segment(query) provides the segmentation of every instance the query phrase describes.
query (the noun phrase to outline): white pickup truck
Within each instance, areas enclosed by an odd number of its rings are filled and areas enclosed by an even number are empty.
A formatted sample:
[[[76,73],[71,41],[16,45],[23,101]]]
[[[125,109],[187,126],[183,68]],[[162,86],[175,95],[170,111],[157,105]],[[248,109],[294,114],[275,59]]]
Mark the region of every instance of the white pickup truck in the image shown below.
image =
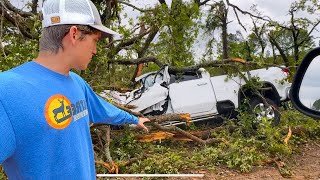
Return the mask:
[[[134,105],[136,108],[132,110],[147,115],[156,115],[174,113],[189,113],[193,121],[197,121],[212,118],[217,116],[230,114],[244,102],[245,97],[249,97],[249,104],[250,108],[255,114],[257,120],[261,120],[263,117],[269,119],[273,124],[277,125],[280,120],[280,115],[278,108],[281,102],[287,100],[291,84],[286,81],[287,73],[284,69],[276,67],[272,67],[244,72],[243,75],[248,78],[257,77],[263,85],[258,91],[265,97],[265,100],[254,94],[252,90],[245,88],[246,81],[239,76],[233,77],[229,77],[225,75],[210,77],[210,75],[204,68],[200,68],[197,72],[180,74],[170,74],[168,71],[168,66],[164,66],[158,71],[144,74],[136,78],[136,81],[141,83],[141,87],[130,92],[122,93],[115,91],[106,90],[100,93],[101,97],[111,98],[116,102],[122,104]],[[169,122],[176,125],[179,122]]]

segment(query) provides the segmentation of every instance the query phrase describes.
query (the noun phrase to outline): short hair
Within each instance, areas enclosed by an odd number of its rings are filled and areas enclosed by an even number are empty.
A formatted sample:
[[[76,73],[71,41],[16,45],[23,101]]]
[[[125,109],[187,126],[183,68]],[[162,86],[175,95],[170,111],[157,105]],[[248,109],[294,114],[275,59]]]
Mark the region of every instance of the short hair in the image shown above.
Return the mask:
[[[53,26],[47,27],[43,29],[41,37],[39,41],[39,51],[48,51],[57,54],[60,48],[62,49],[64,48],[62,42],[63,39],[69,31],[72,26],[75,26],[81,31],[80,40],[84,39],[87,34],[94,34],[100,31],[98,30],[86,25],[55,25],[57,26]]]

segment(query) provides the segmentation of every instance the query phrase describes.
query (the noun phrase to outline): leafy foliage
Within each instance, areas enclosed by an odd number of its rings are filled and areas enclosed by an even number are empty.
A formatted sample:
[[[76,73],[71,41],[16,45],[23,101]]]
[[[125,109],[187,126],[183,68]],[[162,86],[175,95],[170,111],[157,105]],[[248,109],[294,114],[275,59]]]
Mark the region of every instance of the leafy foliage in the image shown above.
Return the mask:
[[[271,159],[279,159],[286,161],[296,152],[300,144],[306,143],[310,139],[320,139],[320,123],[293,110],[287,110],[282,112],[282,120],[280,126],[274,128],[268,121],[262,121],[262,123],[257,129],[252,127],[249,122],[253,118],[248,114],[242,114],[238,120],[226,120],[223,126],[219,127],[217,131],[212,131],[210,137],[222,137],[227,139],[228,143],[222,143],[214,145],[202,147],[197,146],[191,142],[184,142],[172,140],[167,140],[148,143],[141,143],[136,141],[134,137],[136,133],[127,129],[120,134],[117,131],[117,135],[112,137],[111,151],[115,161],[120,163],[133,158],[138,158],[138,160],[127,166],[120,167],[121,173],[178,173],[193,172],[199,169],[210,169],[214,170],[216,166],[224,166],[233,169],[237,169],[243,172],[250,172],[253,167]],[[288,132],[288,127],[291,127],[295,132],[287,145],[283,141]],[[290,169],[284,166],[280,171],[287,174],[285,175],[290,175]],[[196,130],[209,127],[196,126]]]

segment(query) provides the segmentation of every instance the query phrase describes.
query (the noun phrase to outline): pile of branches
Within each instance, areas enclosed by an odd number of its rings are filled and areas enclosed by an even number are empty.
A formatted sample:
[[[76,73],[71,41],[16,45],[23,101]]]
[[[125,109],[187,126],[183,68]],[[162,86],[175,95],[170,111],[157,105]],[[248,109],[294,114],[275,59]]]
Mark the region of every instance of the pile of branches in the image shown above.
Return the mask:
[[[202,146],[214,144],[219,143],[229,143],[223,138],[209,138],[212,131],[206,131],[195,133],[191,133],[184,130],[178,127],[173,125],[167,126],[160,125],[165,122],[172,121],[178,121],[183,122],[187,125],[191,123],[191,118],[189,114],[171,114],[152,116],[144,116],[140,113],[134,112],[127,108],[122,106],[116,105],[117,107],[126,111],[138,117],[144,117],[149,118],[150,122],[144,123],[150,128],[147,134],[137,136],[136,139],[141,142],[148,142],[166,139],[173,139],[178,140],[191,141],[197,144]],[[124,162],[119,162],[117,165],[112,159],[110,151],[110,139],[111,129],[109,125],[96,125],[92,124],[91,128],[96,134],[98,138],[98,146],[101,148],[98,148],[103,154],[105,156],[106,162],[100,160],[96,160],[96,164],[102,165],[104,167],[111,173],[118,173],[119,169],[118,166],[125,166],[130,164],[140,159],[141,158],[133,158],[128,161]],[[102,138],[104,135],[105,143],[102,142]]]

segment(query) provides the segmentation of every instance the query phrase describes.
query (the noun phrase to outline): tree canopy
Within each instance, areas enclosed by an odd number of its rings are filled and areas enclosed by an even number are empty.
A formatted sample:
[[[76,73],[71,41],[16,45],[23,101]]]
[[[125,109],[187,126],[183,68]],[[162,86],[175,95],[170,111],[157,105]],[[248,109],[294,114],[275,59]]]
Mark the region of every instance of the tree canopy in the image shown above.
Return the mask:
[[[141,71],[141,67],[145,65],[144,71],[156,70],[157,66],[151,63],[140,63],[136,66],[124,67],[114,64],[118,60],[144,58],[150,57],[155,58],[161,63],[177,67],[190,66],[221,59],[234,58],[240,58],[258,63],[272,63],[289,67],[297,66],[306,52],[315,46],[315,39],[312,35],[320,23],[319,15],[319,5],[317,1],[307,0],[299,0],[293,1],[287,10],[289,20],[285,22],[280,22],[276,19],[271,18],[256,9],[256,5],[252,5],[250,12],[243,10],[228,0],[192,0],[186,1],[174,0],[170,6],[165,0],[160,0],[151,6],[145,7],[138,7],[127,0],[93,0],[100,11],[103,23],[122,34],[122,39],[110,38],[99,42],[98,54],[94,59],[86,71],[78,72],[95,87],[103,85],[117,84],[122,85],[126,84]],[[39,12],[40,0],[31,0],[23,7],[16,7],[8,0],[4,0],[0,2],[1,24],[1,44],[0,69],[4,71],[36,57],[38,49],[38,40],[41,34],[41,12]],[[238,22],[240,28],[234,33],[229,32],[231,22]],[[240,14],[250,17],[252,21],[251,25],[243,24]],[[137,17],[129,17],[128,9],[139,12]],[[315,18],[309,18],[301,17],[299,13],[305,13]],[[234,12],[236,19],[231,19],[229,14]],[[198,42],[202,39],[206,43]],[[248,35],[242,34],[244,30]],[[123,73],[124,71],[133,73]]]

